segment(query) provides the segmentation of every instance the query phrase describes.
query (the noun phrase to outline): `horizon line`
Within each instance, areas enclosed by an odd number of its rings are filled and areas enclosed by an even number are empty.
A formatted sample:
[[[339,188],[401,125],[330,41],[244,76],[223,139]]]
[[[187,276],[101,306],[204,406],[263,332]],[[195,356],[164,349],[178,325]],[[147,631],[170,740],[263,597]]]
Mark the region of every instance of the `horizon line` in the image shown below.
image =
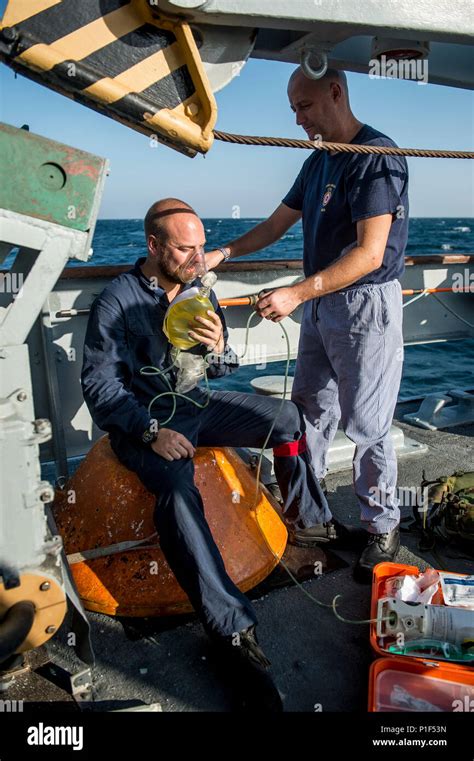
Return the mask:
[[[409,216],[409,219],[455,219],[472,220],[474,223],[474,216],[427,216]],[[266,219],[269,218],[265,216],[259,217],[240,217],[236,219],[232,217],[198,215],[202,219],[222,219],[236,221],[241,221],[247,219]],[[144,218],[138,217],[98,217],[96,221],[114,221],[121,220],[134,221],[138,220],[143,221]]]

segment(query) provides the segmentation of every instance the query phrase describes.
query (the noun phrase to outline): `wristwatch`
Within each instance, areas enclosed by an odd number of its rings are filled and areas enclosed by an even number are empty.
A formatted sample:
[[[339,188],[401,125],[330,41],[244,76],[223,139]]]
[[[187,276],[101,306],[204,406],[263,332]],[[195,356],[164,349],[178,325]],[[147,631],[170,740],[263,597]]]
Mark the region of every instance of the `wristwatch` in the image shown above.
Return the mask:
[[[217,251],[218,249],[223,255],[223,261],[226,262],[230,259],[231,255],[229,248],[225,247],[217,247]]]
[[[157,423],[156,421],[152,421],[149,426],[145,430],[142,435],[142,442],[147,445],[152,443],[156,440],[158,436]]]

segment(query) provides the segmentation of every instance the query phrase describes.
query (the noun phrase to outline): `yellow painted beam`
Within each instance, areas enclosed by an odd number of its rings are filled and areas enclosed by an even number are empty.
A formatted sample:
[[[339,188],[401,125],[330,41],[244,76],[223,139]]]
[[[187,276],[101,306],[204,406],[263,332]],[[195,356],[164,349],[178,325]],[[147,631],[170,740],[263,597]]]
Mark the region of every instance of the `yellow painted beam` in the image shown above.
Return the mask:
[[[48,45],[40,44],[34,45],[18,57],[27,64],[34,64],[39,61],[43,61],[41,69],[46,71],[67,60],[78,61],[114,42],[119,38],[143,25],[143,19],[131,6],[127,5],[87,24]]]
[[[99,99],[102,103],[112,103],[124,97],[132,92],[141,92],[166,76],[171,72],[183,65],[178,45],[174,44],[148,57],[114,78],[104,78],[83,90],[83,94]]]
[[[62,0],[9,0],[8,4],[1,23],[1,27],[10,27],[19,24],[37,14],[59,4]]]

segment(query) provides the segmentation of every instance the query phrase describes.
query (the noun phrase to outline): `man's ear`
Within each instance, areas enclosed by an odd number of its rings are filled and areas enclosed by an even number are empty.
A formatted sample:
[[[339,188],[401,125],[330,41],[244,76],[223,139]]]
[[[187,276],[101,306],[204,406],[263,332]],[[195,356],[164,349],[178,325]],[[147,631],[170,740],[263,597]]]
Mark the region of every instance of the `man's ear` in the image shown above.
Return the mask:
[[[150,255],[155,257],[158,256],[159,252],[159,244],[158,240],[155,235],[151,234],[148,236],[147,245],[148,251]]]
[[[331,93],[332,97],[335,102],[341,99],[342,95],[342,88],[338,83],[334,82],[332,82],[330,86],[331,88]]]

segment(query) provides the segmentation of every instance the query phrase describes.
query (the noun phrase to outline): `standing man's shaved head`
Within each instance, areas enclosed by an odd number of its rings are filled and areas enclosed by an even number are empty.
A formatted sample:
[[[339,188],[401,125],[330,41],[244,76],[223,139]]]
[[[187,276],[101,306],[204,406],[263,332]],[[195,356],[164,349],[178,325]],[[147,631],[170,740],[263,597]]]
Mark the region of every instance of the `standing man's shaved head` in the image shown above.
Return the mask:
[[[328,68],[325,74],[320,79],[311,79],[305,75],[301,67],[299,67],[291,74],[288,85],[288,89],[299,81],[304,81],[309,86],[314,85],[316,86],[321,85],[329,89],[332,83],[338,84],[341,87],[348,99],[348,89],[347,78],[345,72],[334,69]]]
[[[361,124],[354,116],[350,107],[347,80],[345,72],[329,68],[321,79],[310,79],[304,73],[300,66],[291,75],[288,85],[288,96],[291,108],[295,112],[297,123],[304,128],[310,140],[321,139],[326,141],[343,142],[349,142],[360,128]]]

